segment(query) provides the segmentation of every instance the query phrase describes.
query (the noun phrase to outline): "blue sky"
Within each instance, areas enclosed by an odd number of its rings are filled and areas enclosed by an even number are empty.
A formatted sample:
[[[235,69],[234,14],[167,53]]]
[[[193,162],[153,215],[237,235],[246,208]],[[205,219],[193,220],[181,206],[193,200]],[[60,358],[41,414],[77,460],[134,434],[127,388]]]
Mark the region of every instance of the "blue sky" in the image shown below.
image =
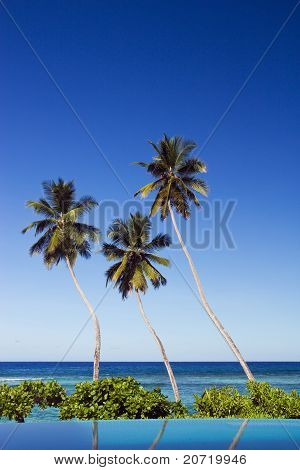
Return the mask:
[[[27,198],[39,198],[41,181],[61,177],[75,180],[79,195],[91,194],[99,201],[113,200],[120,206],[149,179],[142,169],[129,165],[131,161],[149,159],[152,155],[147,139],[158,140],[163,132],[191,137],[201,146],[240,87],[295,5],[296,1],[149,1],[26,1],[5,0],[7,8],[128,189],[128,195],[4,9],[0,5],[1,103],[1,131],[0,148],[2,160],[1,211],[4,222],[1,232],[1,303],[0,360],[60,360],[85,322],[87,315],[64,265],[47,272],[38,256],[30,259],[28,249],[33,240],[32,235],[22,236],[20,230],[32,220],[33,214],[23,206]],[[298,8],[201,154],[208,166],[207,181],[210,187],[209,202],[236,200],[236,208],[230,220],[230,228],[235,244],[235,250],[225,246],[191,250],[210,303],[248,360],[299,360],[300,301],[299,296],[299,149],[300,10]],[[150,289],[143,299],[146,312],[163,340],[171,360],[234,360],[233,356],[191,292],[194,284],[183,253],[174,247],[164,253],[174,261],[171,269],[164,269],[169,284],[155,293]],[[159,352],[140,317],[134,296],[123,303],[117,291],[111,289],[97,310],[101,323],[103,339],[103,360],[160,360]],[[90,261],[79,261],[76,270],[80,283],[95,306],[105,293],[104,272],[108,265],[101,255],[95,254]],[[88,325],[66,356],[66,360],[90,360],[93,349],[93,325]],[[200,236],[205,227],[212,229],[212,220],[207,220],[199,213],[191,226]]]

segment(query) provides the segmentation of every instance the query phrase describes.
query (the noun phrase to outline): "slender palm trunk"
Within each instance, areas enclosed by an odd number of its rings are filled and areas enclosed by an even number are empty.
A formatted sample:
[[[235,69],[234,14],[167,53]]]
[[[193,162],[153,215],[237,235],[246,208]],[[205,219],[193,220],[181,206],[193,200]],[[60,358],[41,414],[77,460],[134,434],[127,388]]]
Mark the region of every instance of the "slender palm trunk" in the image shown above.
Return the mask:
[[[206,312],[221,334],[239,361],[249,381],[250,380],[255,380],[253,375],[235,343],[220,321],[214,313],[207,301],[205,296],[201,282],[194,265],[191,257],[184,243],[177,225],[173,211],[170,202],[168,204],[172,222],[176,233],[182,248],[187,259],[197,286],[197,287],[202,304]]]
[[[99,321],[94,311],[92,306],[88,300],[85,294],[81,288],[73,270],[72,266],[67,256],[66,261],[70,273],[76,287],[82,299],[86,306],[93,321],[95,330],[95,350],[94,355],[93,378],[94,382],[99,379],[99,373],[100,353],[101,341]]]
[[[163,359],[168,373],[173,390],[176,402],[180,401],[180,397],[179,392],[175,378],[170,364],[163,345],[162,342],[155,331],[145,313],[139,293],[136,290],[136,294],[139,307],[142,317],[148,329],[154,337],[160,348]]]

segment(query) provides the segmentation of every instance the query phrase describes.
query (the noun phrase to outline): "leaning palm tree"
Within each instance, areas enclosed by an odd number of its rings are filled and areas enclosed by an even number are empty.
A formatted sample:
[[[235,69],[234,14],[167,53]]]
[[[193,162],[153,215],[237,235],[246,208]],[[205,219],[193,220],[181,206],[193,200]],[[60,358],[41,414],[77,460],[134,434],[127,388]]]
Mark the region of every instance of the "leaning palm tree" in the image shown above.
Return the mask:
[[[183,240],[177,225],[174,213],[173,208],[186,219],[190,216],[190,202],[199,207],[200,203],[194,192],[200,193],[203,197],[207,195],[208,189],[206,184],[202,179],[198,178],[198,173],[206,173],[206,165],[196,157],[191,154],[197,145],[192,141],[187,141],[180,137],[169,138],[165,133],[163,138],[157,145],[151,141],[149,142],[154,149],[155,155],[151,163],[139,162],[134,162],[145,168],[155,179],[155,180],[139,189],[135,194],[145,198],[153,189],[158,191],[150,211],[150,215],[153,216],[159,211],[163,220],[170,214],[175,231],[188,262],[195,280],[201,301],[205,310],[239,361],[245,373],[249,380],[254,380],[252,373],[233,340],[213,311],[208,303],[199,277],[196,270],[190,254]]]
[[[42,219],[33,222],[23,229],[22,234],[31,229],[35,229],[35,236],[44,233],[30,248],[30,255],[38,254],[42,254],[44,263],[49,269],[64,259],[66,263],[73,281],[82,299],[86,306],[93,321],[95,330],[95,346],[93,376],[93,380],[98,380],[99,376],[100,348],[101,343],[99,322],[94,310],[80,286],[73,269],[75,263],[78,255],[88,259],[91,255],[91,242],[98,242],[100,234],[96,227],[78,221],[82,215],[91,211],[98,204],[91,196],[85,196],[77,201],[75,198],[75,188],[72,181],[66,182],[59,177],[58,182],[48,181],[43,183],[44,197],[36,201],[31,200],[27,201],[26,206],[33,209],[35,213],[44,217]]]
[[[113,243],[103,243],[102,252],[108,261],[117,260],[106,272],[107,283],[111,281],[115,283],[115,287],[118,287],[123,299],[127,298],[128,294],[134,291],[136,295],[141,315],[148,329],[154,337],[160,349],[171,383],[176,401],[180,400],[178,389],[174,375],[162,342],[151,324],[145,313],[139,292],[145,293],[148,287],[147,277],[155,288],[165,285],[167,281],[152,263],[165,266],[169,266],[169,260],[156,255],[155,251],[170,245],[170,239],[168,235],[159,234],[150,241],[150,235],[151,223],[149,218],[142,216],[138,211],[135,215],[131,214],[128,220],[115,219],[109,228],[107,234]]]

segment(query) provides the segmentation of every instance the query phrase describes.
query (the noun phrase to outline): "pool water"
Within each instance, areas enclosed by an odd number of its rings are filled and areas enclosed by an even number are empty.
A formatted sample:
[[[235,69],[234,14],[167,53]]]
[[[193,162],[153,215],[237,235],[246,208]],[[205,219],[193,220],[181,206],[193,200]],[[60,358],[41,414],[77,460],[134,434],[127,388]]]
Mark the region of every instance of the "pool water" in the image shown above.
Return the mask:
[[[18,424],[12,422],[0,424],[0,449],[17,449],[44,450],[48,449],[65,450],[97,449],[110,450],[145,450],[149,449],[166,450],[211,450],[215,449],[220,450],[234,449],[239,450],[254,449],[269,450],[273,449],[288,450],[295,450],[300,448],[300,420],[253,420],[231,419],[178,419],[176,420],[130,420],[102,421],[42,422]]]

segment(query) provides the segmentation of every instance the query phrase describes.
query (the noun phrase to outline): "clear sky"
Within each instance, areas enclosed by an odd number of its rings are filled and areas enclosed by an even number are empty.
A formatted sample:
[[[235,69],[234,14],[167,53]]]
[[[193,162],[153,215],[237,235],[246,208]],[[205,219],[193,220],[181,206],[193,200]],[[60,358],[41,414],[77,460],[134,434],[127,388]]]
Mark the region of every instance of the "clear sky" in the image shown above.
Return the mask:
[[[150,180],[143,169],[130,165],[131,161],[149,159],[153,155],[146,139],[158,140],[163,132],[191,137],[201,146],[295,5],[297,0],[274,1],[202,0],[175,1],[29,0],[4,0],[6,7],[88,129],[90,136],[80,123],[5,10],[0,4],[1,104],[1,132],[0,147],[2,162],[1,193],[1,297],[0,360],[61,360],[86,320],[87,314],[64,264],[47,272],[39,257],[29,258],[28,251],[34,235],[21,236],[21,229],[33,219],[33,213],[23,205],[27,199],[41,196],[40,183],[46,179],[74,179],[80,195],[91,194],[99,201],[113,200],[120,209],[137,188]],[[237,201],[229,225],[236,248],[231,249],[223,242],[218,250],[212,242],[206,248],[191,250],[210,302],[248,360],[299,360],[300,301],[299,294],[299,154],[300,10],[299,6],[200,155],[208,166],[207,181],[210,187],[209,201],[214,214],[217,201]],[[179,249],[173,248],[163,252],[173,260],[172,269],[162,268],[169,284],[158,291],[149,290],[143,299],[146,312],[163,340],[171,360],[183,361],[234,360],[233,356],[191,292],[194,285],[185,257]],[[159,351],[140,318],[134,296],[123,302],[116,290],[110,289],[98,310],[103,338],[103,360],[160,360]],[[106,292],[104,272],[108,265],[99,253],[87,261],[79,261],[76,267],[77,277],[95,306]],[[90,323],[80,335],[66,356],[66,360],[90,360],[93,352],[93,331]],[[200,211],[191,226],[200,239],[205,228],[213,235],[213,217],[207,220]],[[91,135],[129,191],[124,189],[92,140]],[[100,207],[101,230],[105,234],[110,217],[104,217]],[[162,231],[170,228],[155,221]]]

